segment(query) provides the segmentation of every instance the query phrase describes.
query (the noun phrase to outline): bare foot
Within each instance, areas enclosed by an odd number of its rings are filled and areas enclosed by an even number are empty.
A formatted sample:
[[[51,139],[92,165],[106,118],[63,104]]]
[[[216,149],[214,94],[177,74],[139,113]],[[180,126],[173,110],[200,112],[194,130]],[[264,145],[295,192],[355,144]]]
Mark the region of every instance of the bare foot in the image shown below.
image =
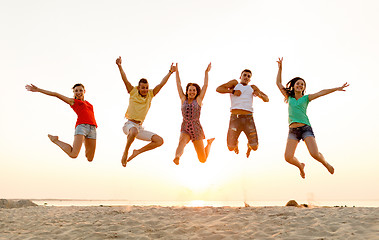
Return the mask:
[[[59,140],[58,136],[53,136],[49,134],[48,135],[49,139],[54,143],[57,143],[55,142]]]
[[[211,145],[212,143],[215,139],[216,138],[211,138],[207,140],[207,145]]]
[[[126,167],[127,161],[127,152],[126,155],[124,154],[121,161],[123,167]]]
[[[247,149],[246,157],[249,158],[250,154],[250,153],[252,149],[249,145],[248,147],[248,151]]]
[[[129,162],[130,161],[138,155],[139,155],[139,151],[135,149],[135,151],[134,149],[132,155],[128,158],[127,162]]]
[[[177,165],[179,165],[179,158],[177,157],[172,161]]]
[[[326,166],[325,166],[331,174],[334,174],[334,170],[333,166],[332,166],[328,163],[326,163]]]
[[[237,145],[234,149],[234,152],[237,154],[239,154],[239,150]]]
[[[305,164],[304,163],[300,163],[301,167],[302,168],[298,168],[300,169],[300,174],[303,179],[305,179],[305,171],[304,173]]]

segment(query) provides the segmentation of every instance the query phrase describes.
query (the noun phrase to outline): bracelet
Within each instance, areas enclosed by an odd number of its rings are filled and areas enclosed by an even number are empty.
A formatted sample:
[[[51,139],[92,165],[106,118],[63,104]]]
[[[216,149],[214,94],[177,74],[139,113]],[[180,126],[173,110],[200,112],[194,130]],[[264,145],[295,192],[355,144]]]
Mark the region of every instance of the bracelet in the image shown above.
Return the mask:
[[[170,68],[169,73],[173,73],[173,70],[172,72]]]

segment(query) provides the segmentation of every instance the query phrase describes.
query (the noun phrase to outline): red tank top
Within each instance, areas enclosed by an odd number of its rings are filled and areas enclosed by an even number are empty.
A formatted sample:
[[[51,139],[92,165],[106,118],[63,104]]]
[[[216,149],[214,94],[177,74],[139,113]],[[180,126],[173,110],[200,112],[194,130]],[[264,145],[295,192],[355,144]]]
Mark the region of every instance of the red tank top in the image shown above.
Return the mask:
[[[93,106],[87,101],[83,101],[76,99],[74,99],[74,104],[70,107],[74,110],[78,117],[77,120],[75,127],[76,127],[81,124],[88,124],[93,125],[97,127],[96,121],[94,115]]]

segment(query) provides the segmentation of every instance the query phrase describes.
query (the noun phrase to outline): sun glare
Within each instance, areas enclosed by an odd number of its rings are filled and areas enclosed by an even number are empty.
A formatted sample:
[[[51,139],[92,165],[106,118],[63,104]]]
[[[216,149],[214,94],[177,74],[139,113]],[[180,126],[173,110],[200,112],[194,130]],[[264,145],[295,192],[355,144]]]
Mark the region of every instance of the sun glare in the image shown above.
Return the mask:
[[[206,203],[205,201],[201,200],[194,200],[185,205],[187,207],[204,207]]]
[[[182,187],[186,188],[192,192],[193,198],[197,199],[197,197],[201,199],[203,195],[214,191],[227,180],[228,176],[225,171],[226,171],[221,164],[211,161],[204,163],[198,162],[197,157],[194,152],[187,151],[187,156],[183,156],[180,163],[176,178],[178,182]]]
[[[212,175],[210,172],[207,172],[207,168],[205,164],[200,164],[203,165],[197,164],[191,164],[191,166],[187,166],[183,167],[178,175],[178,180],[181,184],[182,185],[192,191],[193,193],[198,194],[202,192],[207,190],[211,185],[214,180]],[[195,166],[198,165],[200,166]]]

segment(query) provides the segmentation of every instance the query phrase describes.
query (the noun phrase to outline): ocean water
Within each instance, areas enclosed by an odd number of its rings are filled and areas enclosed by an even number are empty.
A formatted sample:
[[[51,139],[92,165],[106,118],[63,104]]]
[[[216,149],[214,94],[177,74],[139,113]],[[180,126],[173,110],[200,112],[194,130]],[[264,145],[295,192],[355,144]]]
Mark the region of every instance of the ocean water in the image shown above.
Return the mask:
[[[39,205],[44,206],[150,206],[173,207],[203,207],[207,206],[216,207],[245,207],[245,201],[205,201],[201,200],[185,201],[146,201],[124,200],[87,200],[65,199],[34,199],[33,202]],[[340,200],[338,201],[316,201],[312,202],[302,201],[296,201],[300,204],[307,204],[310,206],[328,206],[335,207],[333,206],[360,207],[379,207],[379,200],[366,200]],[[277,206],[285,206],[288,201],[246,201],[247,204],[252,207]]]

